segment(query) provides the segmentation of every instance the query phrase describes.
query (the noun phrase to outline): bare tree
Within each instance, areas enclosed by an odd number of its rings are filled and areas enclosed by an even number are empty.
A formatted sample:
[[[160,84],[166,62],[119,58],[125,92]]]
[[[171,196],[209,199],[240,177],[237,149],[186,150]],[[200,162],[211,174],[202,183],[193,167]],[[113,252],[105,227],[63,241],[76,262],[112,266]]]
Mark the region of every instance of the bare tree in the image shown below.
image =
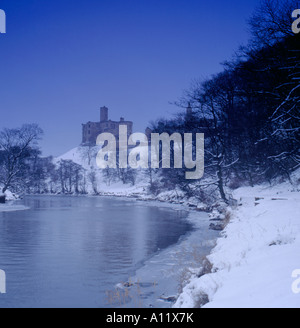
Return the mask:
[[[251,42],[254,47],[259,47],[270,46],[277,42],[281,41],[285,38],[289,36],[294,35],[291,28],[293,20],[292,17],[292,12],[298,8],[298,1],[294,0],[263,0],[260,5],[252,16],[249,21],[250,29],[252,36]]]
[[[30,159],[28,159],[28,168],[24,174],[26,190],[27,193],[47,193],[52,190],[53,184],[51,183],[51,179],[54,169],[55,171],[55,166],[53,162],[53,157],[40,157],[40,151],[34,151]]]
[[[295,35],[291,28],[293,20],[292,16],[292,12],[300,6],[299,1],[291,0],[264,0],[249,21],[252,35],[252,45],[254,45],[254,49],[250,47],[248,54],[248,58],[258,63],[262,63],[261,68],[256,63],[256,70],[260,72],[269,83],[262,86],[257,92],[268,101],[265,108],[269,107],[268,112],[268,116],[264,130],[264,136],[258,140],[258,143],[263,144],[270,149],[268,158],[270,168],[274,166],[273,170],[282,171],[290,180],[290,171],[300,166],[300,117],[299,113],[300,97],[300,35]]]
[[[82,166],[76,163],[71,160],[61,160],[58,164],[58,170],[57,168],[60,183],[61,187],[61,192],[70,194],[73,193],[73,189],[76,194],[80,193],[79,187],[82,181],[83,177],[83,170]]]
[[[23,178],[26,166],[26,161],[31,155],[32,151],[37,150],[37,141],[41,138],[43,131],[35,124],[27,124],[29,125],[24,125],[20,128],[16,129],[5,129],[0,132],[0,150],[1,154],[0,171],[0,182],[2,185],[2,193],[5,193],[7,189],[11,187],[13,188],[20,185]]]
[[[86,164],[88,164],[88,166],[91,166],[93,158],[95,158],[97,153],[97,149],[96,146],[90,143],[86,145],[80,147],[80,151],[82,160],[85,161]]]
[[[227,70],[216,75],[212,78],[203,82],[196,83],[187,94],[187,99],[194,108],[196,114],[191,124],[196,126],[190,126],[197,129],[202,128],[206,138],[205,157],[206,164],[205,169],[206,174],[211,177],[208,185],[215,185],[223,201],[228,202],[228,196],[225,189],[226,181],[230,170],[238,163],[239,159],[238,153],[235,151],[236,137],[238,133],[238,126],[236,118],[238,114],[237,103],[238,96],[235,77],[232,71]]]
[[[96,196],[98,193],[98,185],[97,176],[95,170],[92,169],[88,174],[88,178],[92,186],[93,191]]]

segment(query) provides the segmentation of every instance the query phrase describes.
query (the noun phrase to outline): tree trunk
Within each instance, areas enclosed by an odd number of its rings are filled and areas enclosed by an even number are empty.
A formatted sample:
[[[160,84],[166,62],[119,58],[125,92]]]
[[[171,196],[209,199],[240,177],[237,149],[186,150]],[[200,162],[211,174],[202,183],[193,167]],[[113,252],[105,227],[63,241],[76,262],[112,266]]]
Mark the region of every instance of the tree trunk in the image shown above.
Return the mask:
[[[223,176],[221,167],[218,165],[217,169],[218,183],[218,187],[222,200],[224,200],[224,202],[228,203],[224,189]]]
[[[6,190],[7,192],[8,187],[7,183],[3,188],[2,190],[2,194],[5,194]]]

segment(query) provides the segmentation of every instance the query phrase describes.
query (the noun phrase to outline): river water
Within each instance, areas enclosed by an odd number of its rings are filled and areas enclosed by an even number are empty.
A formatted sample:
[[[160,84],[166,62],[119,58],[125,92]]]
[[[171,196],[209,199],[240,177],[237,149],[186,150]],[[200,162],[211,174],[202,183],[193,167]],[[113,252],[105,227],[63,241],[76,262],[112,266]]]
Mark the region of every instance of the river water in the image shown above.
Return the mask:
[[[189,213],[178,209],[124,199],[92,197],[42,196],[28,196],[18,203],[30,207],[24,211],[0,213],[0,268],[6,272],[6,294],[0,294],[0,307],[107,307],[116,306],[113,291],[116,285],[121,282],[126,282],[144,268],[149,273],[160,275],[157,263],[166,261],[158,257],[195,231],[195,225],[187,219]],[[154,301],[145,296],[146,302]]]

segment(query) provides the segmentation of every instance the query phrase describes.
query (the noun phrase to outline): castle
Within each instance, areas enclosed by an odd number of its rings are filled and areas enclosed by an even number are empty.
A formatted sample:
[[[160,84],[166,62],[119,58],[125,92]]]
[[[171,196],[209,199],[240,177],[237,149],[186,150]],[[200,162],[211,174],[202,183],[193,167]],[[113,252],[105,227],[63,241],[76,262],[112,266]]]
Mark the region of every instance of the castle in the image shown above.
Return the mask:
[[[95,145],[98,135],[102,133],[110,133],[115,136],[118,141],[119,137],[119,125],[127,125],[128,136],[132,134],[133,128],[133,122],[129,121],[125,121],[125,120],[122,116],[119,121],[112,121],[108,119],[108,108],[104,106],[100,108],[100,122],[89,122],[85,124],[82,124],[82,145]]]
[[[82,145],[87,146],[96,145],[96,141],[98,136],[103,133],[110,133],[115,136],[117,143],[119,139],[119,129],[120,125],[127,125],[127,130],[128,138],[133,132],[133,121],[126,121],[122,116],[119,121],[115,121],[109,120],[108,115],[108,108],[104,106],[100,108],[100,122],[89,122],[85,124],[82,124]],[[193,120],[193,110],[189,102],[186,112],[185,117],[187,122]],[[145,134],[150,141],[151,135],[152,131],[148,126],[145,131]]]

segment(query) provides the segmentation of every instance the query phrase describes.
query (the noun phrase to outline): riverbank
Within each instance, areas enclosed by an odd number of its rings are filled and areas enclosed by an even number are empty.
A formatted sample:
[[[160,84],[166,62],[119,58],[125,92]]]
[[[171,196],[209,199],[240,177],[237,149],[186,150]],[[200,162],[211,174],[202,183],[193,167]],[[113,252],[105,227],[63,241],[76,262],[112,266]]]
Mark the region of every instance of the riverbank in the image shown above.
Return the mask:
[[[29,208],[25,206],[21,205],[17,205],[13,203],[15,202],[11,202],[4,204],[0,204],[0,213],[2,212],[6,212],[21,211],[28,210]]]
[[[134,275],[125,282],[121,282],[115,286],[116,289],[108,292],[108,298],[112,306],[116,306],[124,308],[134,308],[138,307],[147,308],[170,308],[173,306],[184,287],[192,276],[199,271],[199,265],[210,252],[215,245],[219,232],[209,229],[210,218],[207,213],[198,213],[194,211],[189,211],[189,216],[185,219],[193,226],[193,230],[187,234],[183,235],[176,244],[170,246],[166,249],[159,251],[144,262],[136,271]],[[156,206],[163,207],[172,208],[176,217],[176,211],[183,211],[182,205],[166,204],[156,203]],[[153,204],[153,202],[147,203],[145,204]]]
[[[6,191],[5,196],[5,200],[7,201],[3,204],[0,204],[0,212],[10,212],[17,211],[28,210],[29,208],[25,206],[15,204],[15,201],[19,199],[19,196],[18,196],[14,194],[9,191]]]
[[[278,308],[299,307],[300,295],[295,293],[292,289],[292,285],[298,276],[291,277],[295,270],[300,269],[299,251],[300,247],[300,198],[299,185],[293,186],[289,183],[282,183],[272,187],[266,186],[240,188],[233,193],[234,198],[239,200],[237,209],[233,211],[229,222],[211,253],[207,258],[211,266],[209,273],[199,276],[194,276],[186,286],[174,306],[176,308],[191,308],[195,307],[218,308],[252,308],[257,307],[268,308],[273,307]]]

